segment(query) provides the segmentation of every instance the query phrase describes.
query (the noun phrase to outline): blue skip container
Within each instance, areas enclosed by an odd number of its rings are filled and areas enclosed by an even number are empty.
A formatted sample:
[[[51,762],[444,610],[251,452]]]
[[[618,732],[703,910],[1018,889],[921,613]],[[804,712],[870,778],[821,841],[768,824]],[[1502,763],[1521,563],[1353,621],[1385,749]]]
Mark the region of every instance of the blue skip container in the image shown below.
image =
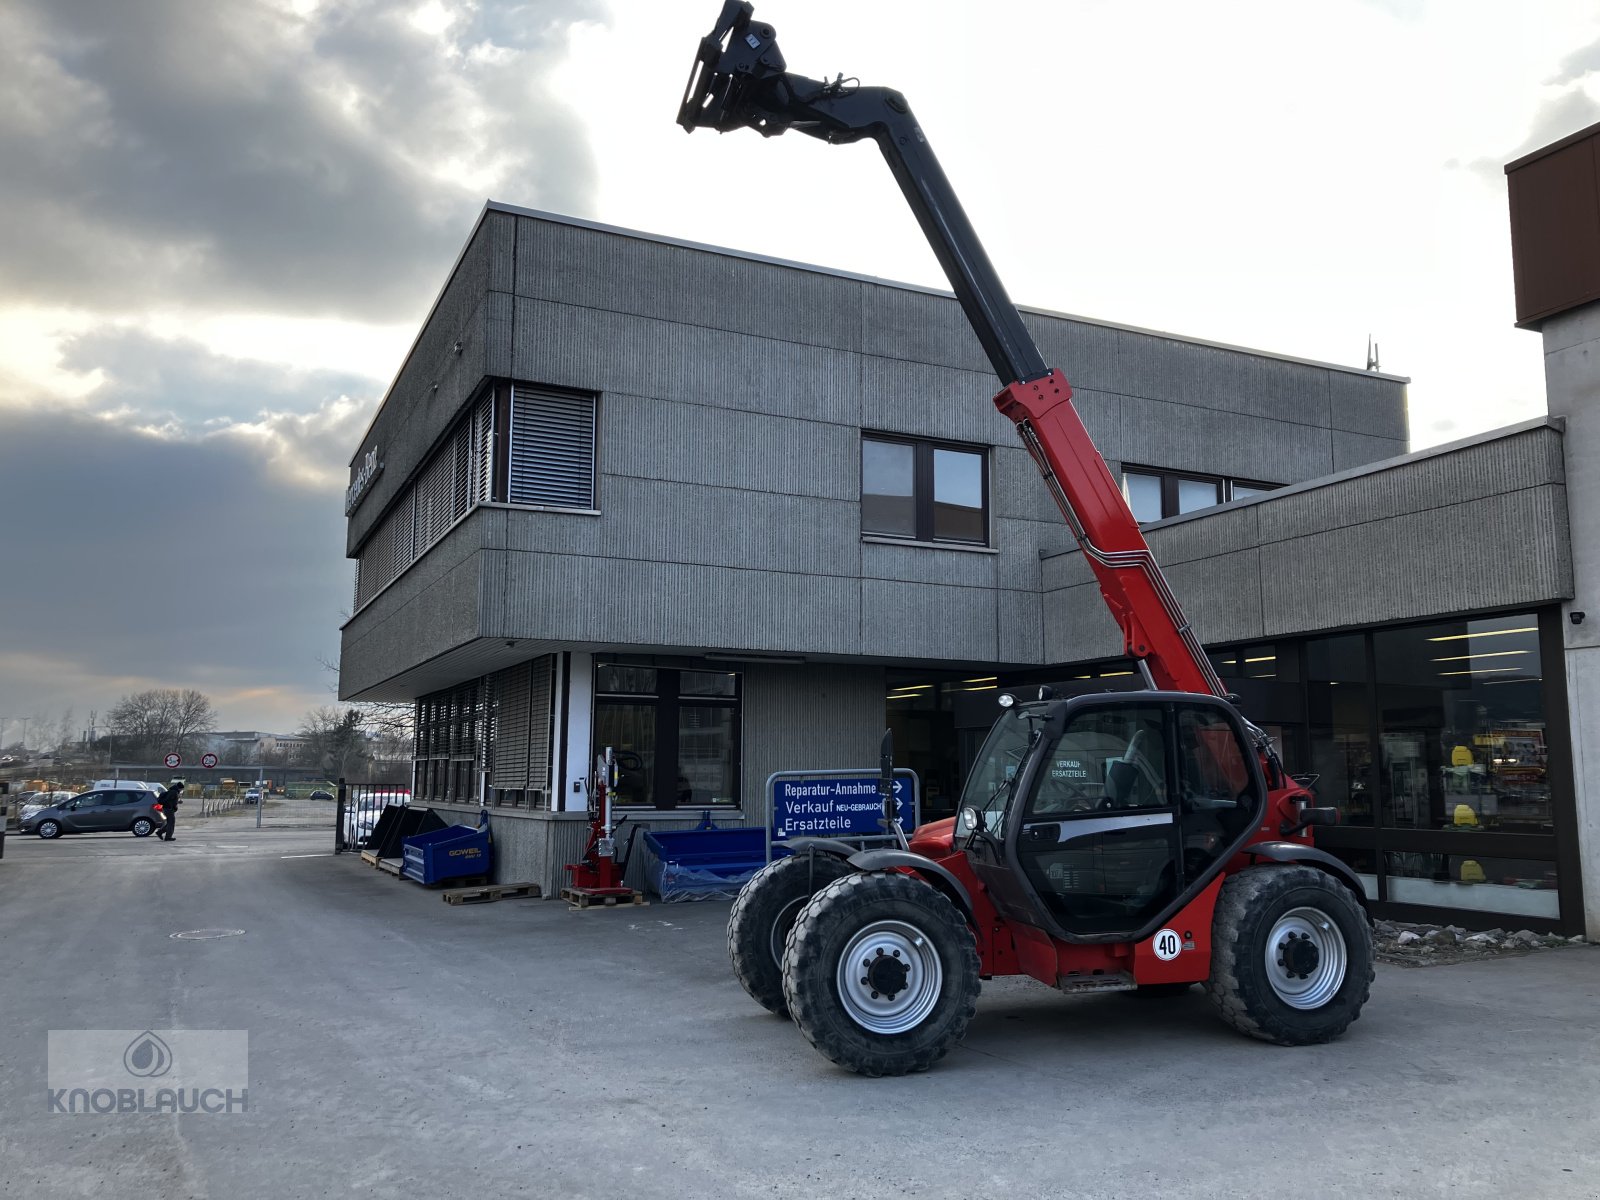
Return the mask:
[[[404,840],[402,875],[424,885],[430,885],[457,878],[489,875],[492,864],[492,851],[489,830],[460,825],[454,825],[410,837]]]
[[[665,902],[735,897],[743,884],[766,864],[766,831],[761,827],[709,828],[645,832],[644,839],[651,855],[646,874],[651,888]]]

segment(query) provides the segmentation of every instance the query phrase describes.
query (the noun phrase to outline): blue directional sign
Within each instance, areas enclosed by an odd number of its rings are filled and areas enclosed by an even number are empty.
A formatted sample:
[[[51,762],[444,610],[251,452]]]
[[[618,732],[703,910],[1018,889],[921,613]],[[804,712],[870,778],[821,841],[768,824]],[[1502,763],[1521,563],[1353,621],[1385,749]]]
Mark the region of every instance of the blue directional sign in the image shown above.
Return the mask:
[[[878,791],[879,776],[871,773],[857,774],[792,772],[772,777],[772,837],[775,844],[801,835],[849,838],[885,836],[887,832],[881,824],[882,801]],[[907,834],[916,826],[918,811],[917,780],[914,772],[903,770],[895,772],[894,786],[901,824]]]

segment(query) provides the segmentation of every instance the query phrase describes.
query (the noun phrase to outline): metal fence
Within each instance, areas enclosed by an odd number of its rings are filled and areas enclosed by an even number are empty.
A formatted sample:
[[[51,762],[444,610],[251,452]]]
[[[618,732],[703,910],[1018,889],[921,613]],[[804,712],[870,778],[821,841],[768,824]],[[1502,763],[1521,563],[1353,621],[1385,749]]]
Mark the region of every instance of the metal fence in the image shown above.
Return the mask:
[[[340,779],[332,821],[335,837],[335,852],[354,852],[368,848],[368,842],[385,809],[391,805],[410,806],[411,796],[408,790],[381,783],[349,783]]]

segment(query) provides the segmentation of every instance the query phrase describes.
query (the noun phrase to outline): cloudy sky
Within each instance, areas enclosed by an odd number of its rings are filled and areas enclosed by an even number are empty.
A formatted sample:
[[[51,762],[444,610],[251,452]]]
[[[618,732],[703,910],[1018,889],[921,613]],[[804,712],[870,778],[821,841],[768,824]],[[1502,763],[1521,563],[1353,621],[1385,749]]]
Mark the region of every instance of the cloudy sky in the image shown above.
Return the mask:
[[[0,718],[0,740],[105,713],[124,694],[147,687],[199,687],[215,700],[224,727],[288,730],[332,695],[329,671],[352,594],[340,506],[349,458],[486,198],[921,284],[944,281],[874,149],[684,133],[671,122],[697,40],[714,21],[720,0],[0,0]],[[1538,336],[1514,330],[1503,163],[1600,119],[1600,8],[1590,0],[1320,0],[1317,4],[1044,0],[758,0],[793,69],[895,86],[909,96],[1017,302],[1359,367],[1372,334],[1386,370],[1410,376],[1412,446],[1417,449],[1543,412]]]

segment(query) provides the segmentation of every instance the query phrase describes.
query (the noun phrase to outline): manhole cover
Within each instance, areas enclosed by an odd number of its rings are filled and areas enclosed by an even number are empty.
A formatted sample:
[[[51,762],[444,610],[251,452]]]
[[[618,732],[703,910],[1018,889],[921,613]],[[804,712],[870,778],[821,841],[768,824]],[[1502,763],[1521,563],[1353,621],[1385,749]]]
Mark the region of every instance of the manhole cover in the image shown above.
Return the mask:
[[[168,936],[174,939],[185,940],[201,940],[222,938],[242,935],[245,931],[241,929],[202,929],[196,930],[176,932]]]

